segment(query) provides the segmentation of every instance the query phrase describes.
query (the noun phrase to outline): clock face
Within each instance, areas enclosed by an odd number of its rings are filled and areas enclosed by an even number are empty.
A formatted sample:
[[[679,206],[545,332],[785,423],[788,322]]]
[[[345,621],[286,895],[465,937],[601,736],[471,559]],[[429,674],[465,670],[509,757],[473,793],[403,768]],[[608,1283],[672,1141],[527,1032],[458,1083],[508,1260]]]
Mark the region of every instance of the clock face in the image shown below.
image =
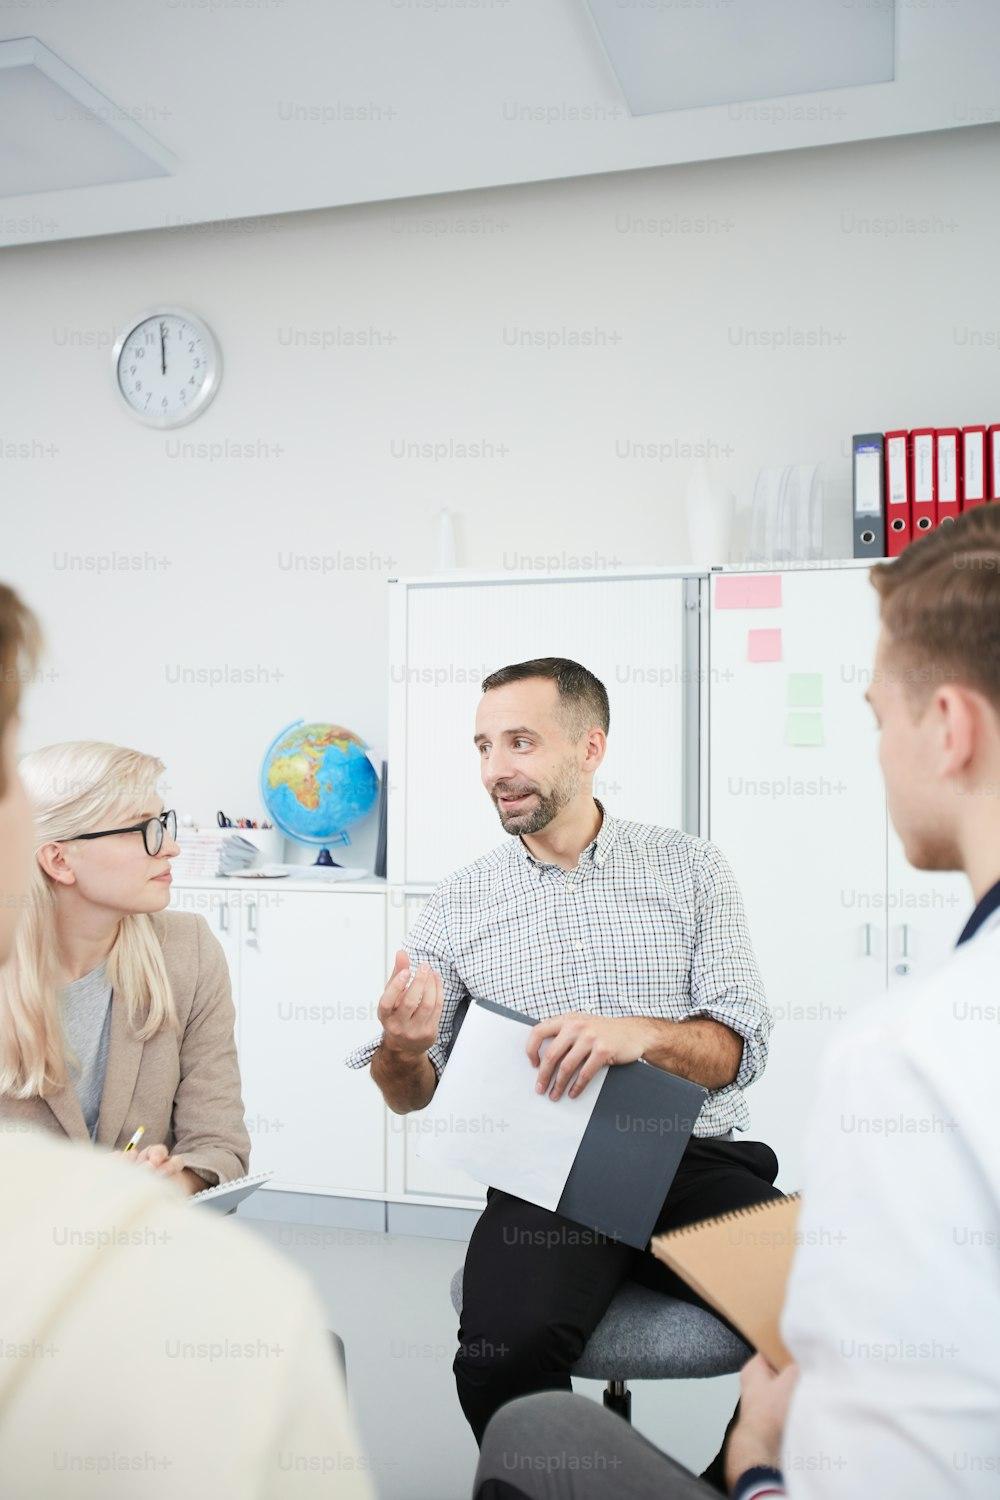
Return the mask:
[[[219,351],[209,328],[196,317],[179,309],[167,309],[147,315],[119,337],[114,350],[114,376],[120,396],[133,414],[151,426],[162,428],[184,425],[206,408],[218,387],[220,368]]]

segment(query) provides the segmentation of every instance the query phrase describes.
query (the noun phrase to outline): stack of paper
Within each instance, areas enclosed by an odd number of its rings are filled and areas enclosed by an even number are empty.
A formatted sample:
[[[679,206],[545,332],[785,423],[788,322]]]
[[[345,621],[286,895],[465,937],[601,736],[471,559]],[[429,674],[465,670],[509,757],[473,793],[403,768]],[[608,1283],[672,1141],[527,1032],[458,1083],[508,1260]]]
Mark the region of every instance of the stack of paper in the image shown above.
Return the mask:
[[[222,828],[198,832],[182,831],[178,836],[181,852],[174,860],[172,870],[176,877],[186,879],[213,878],[219,875],[237,875],[253,866],[259,857],[259,850],[251,843],[232,830]]]

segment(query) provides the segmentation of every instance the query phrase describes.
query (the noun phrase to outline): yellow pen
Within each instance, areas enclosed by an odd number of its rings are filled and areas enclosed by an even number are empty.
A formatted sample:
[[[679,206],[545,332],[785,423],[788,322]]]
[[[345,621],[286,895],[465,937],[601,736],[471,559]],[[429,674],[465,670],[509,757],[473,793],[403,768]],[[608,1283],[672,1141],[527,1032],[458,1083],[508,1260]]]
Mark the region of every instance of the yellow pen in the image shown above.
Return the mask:
[[[140,1125],[136,1130],[126,1145],[123,1149],[123,1155],[131,1152],[138,1144],[145,1132],[145,1127]]]

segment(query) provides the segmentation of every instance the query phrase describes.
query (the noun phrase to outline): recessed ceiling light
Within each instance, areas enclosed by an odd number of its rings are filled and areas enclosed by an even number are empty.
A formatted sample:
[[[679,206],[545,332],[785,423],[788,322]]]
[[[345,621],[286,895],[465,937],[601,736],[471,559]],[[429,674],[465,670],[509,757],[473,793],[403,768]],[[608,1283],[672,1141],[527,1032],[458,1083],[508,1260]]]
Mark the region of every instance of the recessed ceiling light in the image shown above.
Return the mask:
[[[33,36],[0,42],[0,197],[18,196],[69,188],[86,187],[172,175],[177,160],[136,121],[135,113],[115,105]]]
[[[759,100],[894,80],[894,0],[588,0],[592,16],[633,115]]]

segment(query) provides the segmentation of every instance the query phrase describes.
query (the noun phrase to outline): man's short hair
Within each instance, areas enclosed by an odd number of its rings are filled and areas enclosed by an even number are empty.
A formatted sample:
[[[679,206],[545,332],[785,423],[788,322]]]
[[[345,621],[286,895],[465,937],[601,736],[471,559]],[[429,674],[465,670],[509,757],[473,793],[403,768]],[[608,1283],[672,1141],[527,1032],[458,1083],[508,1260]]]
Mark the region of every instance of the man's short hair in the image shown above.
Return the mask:
[[[880,597],[881,620],[888,634],[893,674],[898,672],[914,702],[921,703],[940,682],[955,681],[980,691],[1000,713],[1000,502],[993,502],[968,511],[908,546],[898,558],[872,567],[870,578]]]
[[[544,657],[506,666],[487,676],[482,683],[483,693],[513,682],[533,678],[544,678],[556,682],[561,707],[574,738],[578,739],[590,728],[597,724],[606,734],[609,730],[610,712],[608,696],[604,685],[594,674],[577,662],[562,657]]]
[[[41,649],[40,629],[33,614],[10,587],[0,584],[0,736],[5,733],[9,722],[18,712],[23,681],[34,671]],[[3,781],[3,767],[0,763],[0,797],[7,792]]]

